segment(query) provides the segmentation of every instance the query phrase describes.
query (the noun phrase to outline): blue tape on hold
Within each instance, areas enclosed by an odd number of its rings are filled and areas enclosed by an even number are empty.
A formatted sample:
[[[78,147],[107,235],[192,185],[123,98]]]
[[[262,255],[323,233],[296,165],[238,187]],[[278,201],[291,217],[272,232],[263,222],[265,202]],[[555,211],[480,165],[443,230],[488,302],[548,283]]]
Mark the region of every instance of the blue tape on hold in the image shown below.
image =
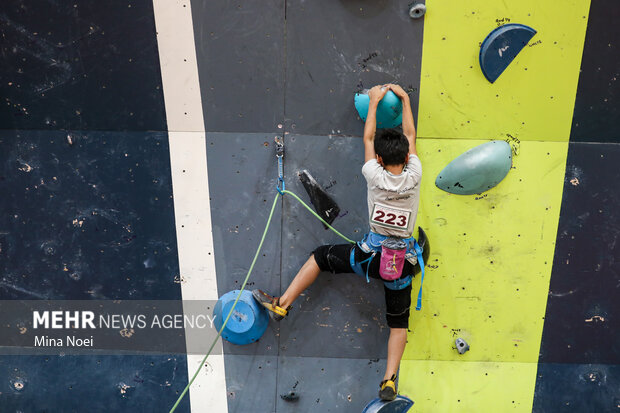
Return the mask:
[[[233,344],[242,345],[248,344],[257,341],[265,332],[268,324],[269,318],[267,310],[262,307],[254,300],[250,291],[244,290],[227,323],[222,333],[222,337]],[[216,304],[213,311],[215,329],[220,330],[236,299],[239,294],[240,290],[234,290],[223,295]]]
[[[495,29],[489,33],[482,43],[480,50],[479,59],[480,64],[483,74],[492,84],[503,72],[537,32],[531,27],[520,24],[506,24]]]
[[[391,128],[399,126],[402,122],[402,102],[390,89],[379,103],[377,107],[377,113],[376,117],[378,129]],[[369,104],[369,97],[366,90],[361,93],[356,93],[354,99],[354,105],[361,119],[365,121],[367,116]]]

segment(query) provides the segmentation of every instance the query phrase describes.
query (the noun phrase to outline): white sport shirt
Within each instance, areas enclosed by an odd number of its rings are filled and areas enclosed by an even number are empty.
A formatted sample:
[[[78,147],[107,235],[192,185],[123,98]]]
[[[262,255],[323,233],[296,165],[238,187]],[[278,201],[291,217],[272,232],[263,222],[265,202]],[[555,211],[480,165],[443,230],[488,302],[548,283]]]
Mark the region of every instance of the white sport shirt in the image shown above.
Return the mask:
[[[411,238],[417,217],[422,169],[421,161],[417,156],[412,154],[409,159],[401,174],[395,175],[383,168],[374,158],[363,164],[362,172],[367,182],[367,198],[370,226],[371,231],[383,235],[404,238]]]

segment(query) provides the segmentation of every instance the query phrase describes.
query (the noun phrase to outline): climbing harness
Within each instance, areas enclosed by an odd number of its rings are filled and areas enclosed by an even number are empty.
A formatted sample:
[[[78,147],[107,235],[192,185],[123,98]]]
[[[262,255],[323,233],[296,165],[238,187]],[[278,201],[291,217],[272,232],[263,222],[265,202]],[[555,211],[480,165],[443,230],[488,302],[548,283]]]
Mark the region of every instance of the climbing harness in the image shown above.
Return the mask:
[[[367,282],[369,282],[368,269],[372,260],[376,254],[382,250],[383,244],[389,237],[370,231],[357,244],[364,253],[373,253],[370,257],[365,260],[358,263],[355,260],[354,254],[355,250],[352,248],[350,259],[351,266],[356,274],[366,276]],[[424,267],[424,260],[422,255],[423,251],[417,241],[413,236],[402,240],[408,245],[405,258],[411,261],[416,258],[421,270],[421,282],[416,305],[416,311],[420,311],[422,302],[422,288],[425,274]],[[401,290],[409,286],[412,281],[412,276],[408,275],[392,281],[383,281],[385,286],[389,289],[394,290]],[[368,262],[365,275],[361,264]]]
[[[170,413],[174,412],[197,377],[218,340],[225,328],[247,284],[261,250],[274,213],[279,196],[289,195],[295,199],[327,227],[350,244],[356,244],[356,242],[343,235],[321,217],[307,204],[303,201],[295,194],[285,189],[285,185],[283,173],[284,144],[281,137],[275,137],[276,151],[276,155],[278,166],[278,181],[276,187],[278,194],[275,196],[268,219],[256,252],[243,282],[240,288],[240,292],[237,296],[217,335],[211,344],[206,355],[205,355],[196,371],[186,386],[169,412]],[[413,239],[417,248],[418,260],[421,264],[422,274],[422,282],[424,277],[424,270],[422,258],[422,250]],[[393,281],[392,289],[402,289],[411,283],[411,276],[408,276],[408,284],[403,286],[399,286],[400,279]],[[357,263],[352,262],[352,268],[360,268],[358,274],[362,274],[361,264],[371,260],[374,254],[367,260]],[[418,307],[421,307],[421,287],[418,299]],[[355,263],[358,267],[353,267]]]
[[[377,252],[373,252],[371,256],[363,261],[357,262],[355,259],[355,248],[352,248],[350,255],[350,264],[352,268],[356,274],[364,276],[365,275],[367,283],[370,283],[368,272],[372,260],[375,256]],[[367,262],[367,268],[365,274],[361,265]]]

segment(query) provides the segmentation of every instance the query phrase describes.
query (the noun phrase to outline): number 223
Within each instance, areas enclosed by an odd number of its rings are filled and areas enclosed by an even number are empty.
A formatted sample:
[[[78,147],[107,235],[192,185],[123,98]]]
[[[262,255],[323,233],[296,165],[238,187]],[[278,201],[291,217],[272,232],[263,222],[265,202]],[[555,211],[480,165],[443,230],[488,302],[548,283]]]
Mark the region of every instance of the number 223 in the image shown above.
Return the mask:
[[[401,227],[406,227],[407,223],[407,215],[397,215],[393,213],[389,212],[387,213],[380,209],[377,209],[373,218],[373,221],[390,225],[395,225]]]

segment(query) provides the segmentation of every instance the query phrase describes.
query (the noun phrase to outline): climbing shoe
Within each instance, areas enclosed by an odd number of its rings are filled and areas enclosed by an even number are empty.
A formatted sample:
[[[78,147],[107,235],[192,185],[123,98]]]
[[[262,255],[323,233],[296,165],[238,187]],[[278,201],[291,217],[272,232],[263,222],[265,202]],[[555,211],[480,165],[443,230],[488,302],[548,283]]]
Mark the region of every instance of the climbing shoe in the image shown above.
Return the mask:
[[[290,306],[286,309],[279,306],[279,297],[273,297],[259,289],[252,290],[253,297],[257,302],[268,310],[270,318],[275,321],[279,321],[283,319],[288,313],[292,306]]]
[[[395,399],[397,394],[396,387],[396,375],[392,375],[390,379],[381,381],[380,386],[379,395],[379,399],[387,401],[391,401]]]

